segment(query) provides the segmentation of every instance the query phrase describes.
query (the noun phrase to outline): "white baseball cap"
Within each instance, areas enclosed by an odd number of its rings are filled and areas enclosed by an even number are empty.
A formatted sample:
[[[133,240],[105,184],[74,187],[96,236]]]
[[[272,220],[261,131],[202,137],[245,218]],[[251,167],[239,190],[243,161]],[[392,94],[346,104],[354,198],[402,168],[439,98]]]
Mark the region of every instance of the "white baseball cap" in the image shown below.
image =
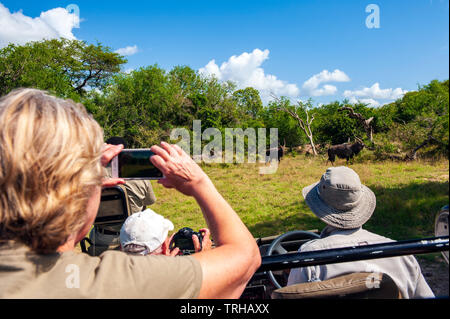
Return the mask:
[[[120,233],[120,238],[121,246],[124,247],[129,244],[133,244],[145,246],[151,253],[161,246],[168,236],[168,232],[174,229],[174,225],[171,221],[156,213],[152,209],[147,209],[144,211],[133,214],[127,218],[122,227]]]

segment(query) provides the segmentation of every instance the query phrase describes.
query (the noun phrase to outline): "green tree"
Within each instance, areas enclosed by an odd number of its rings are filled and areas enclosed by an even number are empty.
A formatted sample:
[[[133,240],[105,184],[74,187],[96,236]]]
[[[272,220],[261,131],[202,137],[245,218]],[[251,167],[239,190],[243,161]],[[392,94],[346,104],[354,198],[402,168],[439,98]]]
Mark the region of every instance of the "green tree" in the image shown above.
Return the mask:
[[[263,113],[264,122],[265,128],[278,128],[279,141],[284,145],[291,147],[302,145],[308,141],[303,130],[299,125],[297,119],[293,117],[288,113],[280,110],[283,108],[288,109],[295,108],[285,96],[270,102]]]
[[[378,117],[378,126],[383,134],[383,138],[389,140],[391,144],[396,142],[407,154],[406,159],[415,159],[419,150],[424,149],[429,155],[440,154],[446,154],[448,157],[448,148],[449,88],[449,84],[448,80],[441,82],[434,80],[428,84],[420,87],[417,91],[409,92],[400,99],[391,104],[385,105],[376,110]]]
[[[313,124],[313,128],[315,132],[317,142],[325,144],[332,144],[332,145],[344,143],[356,136],[360,136],[364,133],[358,126],[357,122],[349,117],[345,112],[340,111],[342,107],[346,105],[345,103],[333,102],[332,103],[320,106],[315,109],[316,116],[316,120]]]
[[[37,42],[31,42],[21,46],[12,44],[0,50],[0,95],[5,95],[15,88],[24,87],[31,87],[45,90],[62,97],[67,97],[78,100],[90,90],[94,89],[103,90],[111,77],[120,71],[120,66],[128,61],[116,53],[111,52],[111,49],[100,44],[88,44],[84,41],[61,39],[54,39]]]
[[[96,117],[105,129],[105,135],[118,135],[123,136],[131,147],[144,147],[149,145],[142,145],[141,142],[147,144],[147,141],[142,141],[140,135],[151,136],[156,136],[150,131],[164,131],[168,128],[165,124],[171,121],[169,109],[173,103],[173,99],[174,95],[172,89],[168,84],[166,73],[167,72],[155,65],[144,68],[142,68],[129,74],[121,73],[113,77],[110,84],[104,91],[104,97],[98,101],[102,104],[95,114]]]
[[[448,146],[449,90],[449,80],[441,82],[434,80],[427,85],[420,87],[418,91],[408,93],[400,100],[396,102],[397,111],[394,119],[405,127],[407,135],[405,142],[412,152],[407,156],[414,159],[417,151],[426,146],[435,145],[435,152],[448,155]]]
[[[238,108],[242,110],[242,112],[246,114],[252,118],[255,119],[259,118],[263,109],[263,105],[258,90],[251,87],[246,87],[248,88],[238,90],[233,93],[233,98],[236,102]]]

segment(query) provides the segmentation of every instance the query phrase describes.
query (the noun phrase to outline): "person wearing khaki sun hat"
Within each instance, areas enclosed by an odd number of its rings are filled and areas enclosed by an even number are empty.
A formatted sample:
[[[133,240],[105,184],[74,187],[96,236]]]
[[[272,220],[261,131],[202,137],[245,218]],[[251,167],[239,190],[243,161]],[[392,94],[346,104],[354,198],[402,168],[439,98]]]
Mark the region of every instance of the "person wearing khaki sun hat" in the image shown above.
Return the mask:
[[[375,211],[376,205],[376,196],[367,186],[363,185],[357,173],[352,169],[343,166],[328,168],[319,181],[304,188],[302,194],[307,204],[315,215],[326,224],[320,235],[320,239],[311,240],[300,247],[299,252],[358,246],[389,242],[394,240],[369,232],[361,227],[369,220]],[[412,255],[406,256],[323,265],[292,269],[288,281],[288,286],[300,283],[326,280],[346,274],[360,272],[381,272],[390,276],[398,287],[403,298],[431,298],[435,296],[423,277],[420,267],[416,259]]]
[[[360,178],[356,172],[347,167],[333,167],[328,169],[322,177],[320,181],[304,188],[302,192],[306,202],[316,216],[327,224],[340,229],[352,229],[360,227],[371,218],[376,206],[376,198],[374,193],[366,186],[361,184]]]

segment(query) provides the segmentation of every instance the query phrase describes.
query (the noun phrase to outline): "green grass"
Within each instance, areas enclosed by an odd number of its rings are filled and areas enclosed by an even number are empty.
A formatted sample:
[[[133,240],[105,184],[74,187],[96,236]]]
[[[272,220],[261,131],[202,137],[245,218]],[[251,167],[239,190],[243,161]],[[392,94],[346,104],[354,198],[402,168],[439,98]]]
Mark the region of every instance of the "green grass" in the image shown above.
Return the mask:
[[[328,166],[323,159],[298,155],[294,157],[287,156],[283,159],[276,173],[271,175],[259,175],[258,164],[222,165],[224,164],[203,165],[203,169],[210,177],[220,192],[238,214],[255,237],[260,237],[279,234],[292,230],[321,229],[325,226],[310,210],[304,201],[301,192],[302,188],[319,180]],[[374,214],[364,228],[377,233],[397,240],[433,236],[435,216],[440,207],[449,203],[449,161],[444,160],[435,162],[361,162],[357,161],[350,166],[359,174],[362,182],[373,190],[377,197],[377,206]],[[197,230],[206,226],[200,209],[194,199],[185,196],[174,190],[165,189],[158,184],[153,183],[158,202],[150,207],[174,222],[176,230],[183,227],[190,227]],[[345,165],[345,161],[338,161],[336,165]]]

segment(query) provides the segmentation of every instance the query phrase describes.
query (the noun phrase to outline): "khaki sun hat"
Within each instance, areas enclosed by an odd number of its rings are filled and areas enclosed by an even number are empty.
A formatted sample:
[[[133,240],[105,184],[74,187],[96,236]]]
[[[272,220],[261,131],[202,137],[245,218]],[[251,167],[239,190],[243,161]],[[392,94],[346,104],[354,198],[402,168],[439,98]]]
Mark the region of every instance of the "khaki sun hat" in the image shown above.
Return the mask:
[[[328,168],[320,181],[304,188],[302,192],[306,202],[314,214],[325,223],[340,229],[350,229],[359,228],[371,218],[376,206],[376,199],[375,195],[369,188],[362,184],[358,175],[355,171],[347,167],[342,166]]]

